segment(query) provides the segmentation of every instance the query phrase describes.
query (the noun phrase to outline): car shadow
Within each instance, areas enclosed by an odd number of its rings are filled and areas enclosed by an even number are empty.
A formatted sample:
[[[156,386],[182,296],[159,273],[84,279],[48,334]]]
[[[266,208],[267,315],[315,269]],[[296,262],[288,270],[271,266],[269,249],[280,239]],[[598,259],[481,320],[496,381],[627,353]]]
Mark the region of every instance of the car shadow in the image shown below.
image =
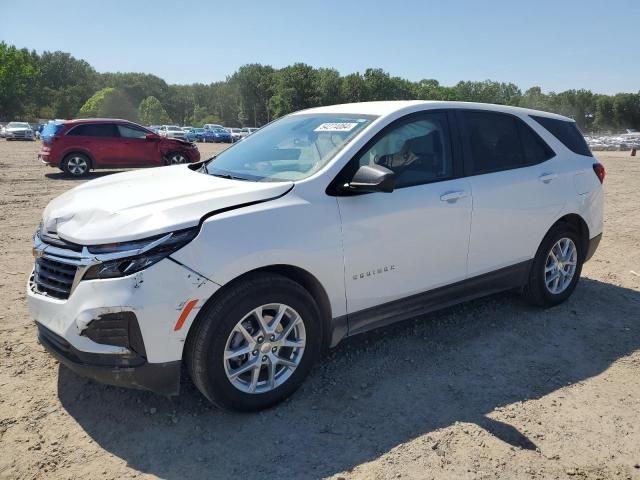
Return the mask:
[[[54,172],[50,173],[45,173],[45,177],[54,180],[81,181],[86,181],[117,173],[128,171],[129,170],[108,170],[90,171],[86,176],[80,177],[73,177],[61,171]]]
[[[171,399],[147,393],[99,385],[60,368],[58,391],[63,406],[100,447],[126,461],[132,468],[167,479],[195,478],[214,474],[215,478],[318,478],[345,471],[372,460],[399,445],[456,422],[473,422],[507,444],[535,451],[535,441],[507,423],[490,418],[491,411],[516,402],[537,399],[567,385],[578,383],[603,372],[614,362],[640,348],[640,330],[631,325],[640,308],[640,292],[583,278],[572,298],[560,306],[543,311],[529,306],[513,293],[500,294],[346,340],[325,356],[299,391],[282,405],[257,414],[230,413],[211,407],[188,381],[184,381],[182,395]]]

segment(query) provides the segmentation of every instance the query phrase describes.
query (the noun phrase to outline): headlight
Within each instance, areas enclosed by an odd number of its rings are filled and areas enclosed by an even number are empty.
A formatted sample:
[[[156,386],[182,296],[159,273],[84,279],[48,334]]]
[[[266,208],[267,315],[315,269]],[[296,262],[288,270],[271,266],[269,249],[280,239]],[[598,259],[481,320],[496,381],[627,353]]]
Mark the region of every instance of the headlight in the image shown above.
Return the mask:
[[[163,259],[189,243],[198,233],[197,227],[141,240],[88,247],[90,253],[107,258],[100,263],[92,266],[87,270],[83,278],[85,280],[115,278],[123,277],[137,272],[149,267]],[[108,259],[109,256],[118,256],[114,259]]]

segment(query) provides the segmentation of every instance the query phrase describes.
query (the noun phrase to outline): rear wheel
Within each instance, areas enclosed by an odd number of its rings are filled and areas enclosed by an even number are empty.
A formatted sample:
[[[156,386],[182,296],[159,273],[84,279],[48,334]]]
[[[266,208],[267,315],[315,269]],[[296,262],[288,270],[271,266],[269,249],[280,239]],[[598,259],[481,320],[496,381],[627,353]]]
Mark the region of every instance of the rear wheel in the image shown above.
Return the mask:
[[[549,231],[543,240],[534,259],[528,281],[524,291],[525,298],[531,303],[538,306],[547,307],[555,306],[568,298],[572,293],[578,283],[585,255],[584,244],[577,229],[573,225],[566,223],[560,223]]]
[[[74,153],[67,156],[63,161],[62,168],[65,173],[73,177],[82,177],[88,174],[90,167],[90,160],[86,155],[78,153]]]
[[[189,336],[186,348],[186,361],[191,376],[198,389],[213,403],[226,408],[244,411],[251,411],[264,409],[282,401],[294,392],[304,380],[320,353],[322,333],[319,310],[310,294],[300,285],[285,277],[271,274],[255,275],[234,286],[220,298],[206,306]]]

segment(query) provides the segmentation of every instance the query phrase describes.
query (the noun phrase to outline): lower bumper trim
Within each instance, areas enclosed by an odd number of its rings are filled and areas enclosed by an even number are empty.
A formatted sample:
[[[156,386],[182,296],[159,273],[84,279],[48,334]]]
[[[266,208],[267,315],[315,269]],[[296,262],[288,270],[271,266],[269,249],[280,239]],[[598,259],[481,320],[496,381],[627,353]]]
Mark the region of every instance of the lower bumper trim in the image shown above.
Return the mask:
[[[63,365],[78,374],[96,381],[114,386],[147,390],[164,395],[178,395],[180,386],[181,361],[161,363],[149,363],[143,358],[136,355],[126,356],[114,359],[114,355],[82,352],[76,349],[65,340],[37,322],[38,330],[38,338],[43,347]]]
[[[602,237],[602,233],[590,239],[589,242],[586,255],[585,256],[585,262],[589,260],[594,254],[598,247]]]

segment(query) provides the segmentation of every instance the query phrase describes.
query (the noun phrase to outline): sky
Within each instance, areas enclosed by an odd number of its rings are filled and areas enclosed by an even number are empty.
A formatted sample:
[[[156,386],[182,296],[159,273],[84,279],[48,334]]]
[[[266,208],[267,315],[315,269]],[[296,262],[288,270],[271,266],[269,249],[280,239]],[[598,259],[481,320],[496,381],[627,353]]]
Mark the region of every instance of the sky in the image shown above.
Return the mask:
[[[373,67],[413,81],[431,77],[448,86],[463,80],[492,80],[516,83],[523,90],[536,85],[547,91],[586,88],[598,93],[636,92],[640,91],[640,0],[579,1],[569,0],[448,0],[365,1],[355,0],[261,0],[184,2],[179,0],[125,1],[30,0],[26,2],[0,0],[0,41],[40,52],[62,50],[87,61],[99,72],[132,71],[155,74],[170,83],[209,83],[224,79],[245,63],[262,63],[278,68],[300,61],[316,67],[334,67],[343,75]]]

